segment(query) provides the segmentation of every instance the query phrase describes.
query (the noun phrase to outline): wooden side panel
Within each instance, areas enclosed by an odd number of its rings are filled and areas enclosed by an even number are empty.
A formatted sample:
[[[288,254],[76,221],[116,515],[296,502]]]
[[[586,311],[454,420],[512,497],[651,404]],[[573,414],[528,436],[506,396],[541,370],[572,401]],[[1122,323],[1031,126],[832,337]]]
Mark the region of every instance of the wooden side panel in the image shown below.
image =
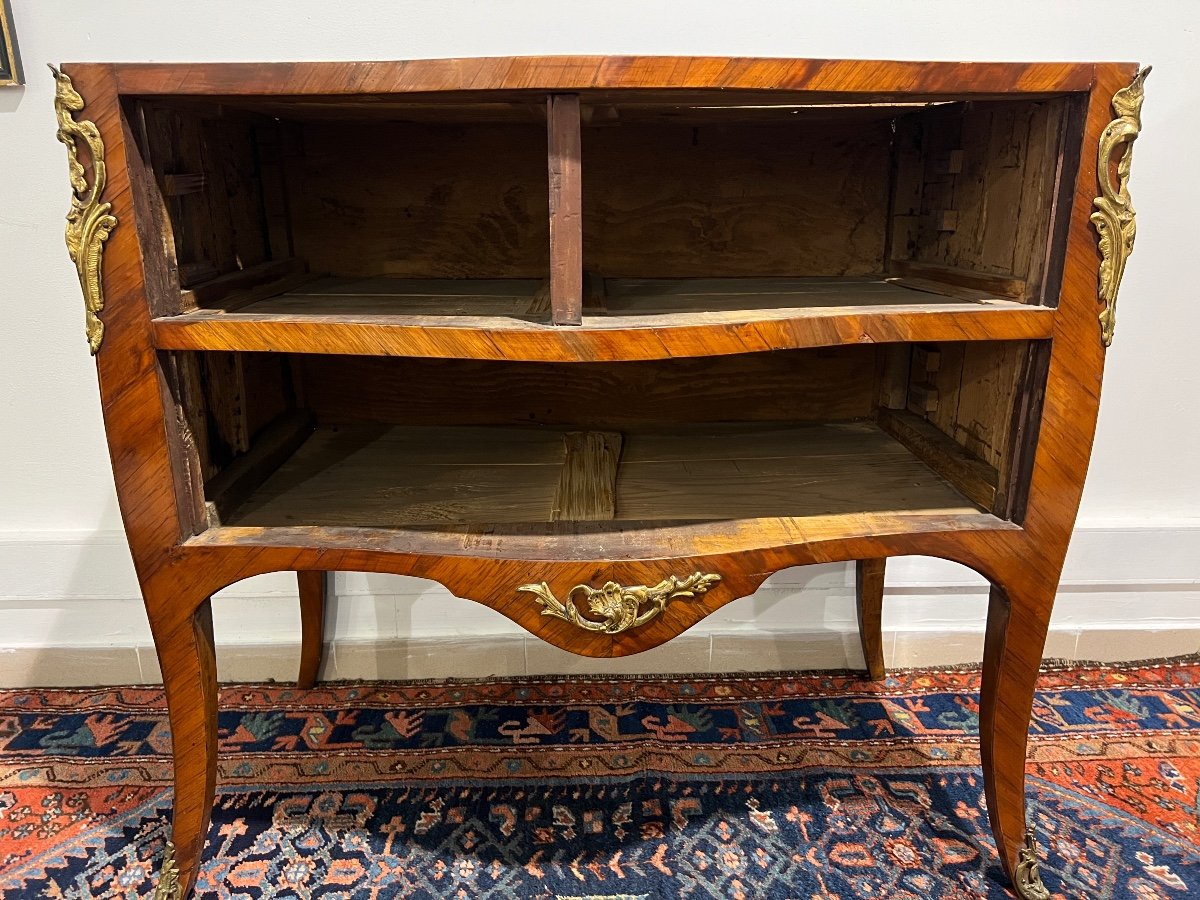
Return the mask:
[[[640,124],[590,127],[584,130],[584,267],[603,275],[642,277],[868,275],[883,270],[891,133],[888,121],[853,124],[822,121],[807,126],[797,120],[783,125],[695,126]]]
[[[210,426],[210,438],[212,442],[214,455],[222,459],[235,457],[249,450],[249,431],[247,426],[246,403],[247,387],[244,376],[243,363],[244,355],[234,353],[209,353],[202,356],[200,360],[206,398],[206,405]]]
[[[245,388],[245,430],[251,441],[264,428],[285,413],[296,408],[295,387],[293,382],[290,359],[279,354],[240,354]]]
[[[287,162],[295,252],[307,260],[311,271],[351,276],[391,276],[425,278],[515,277],[546,278],[549,271],[548,177],[545,128],[534,124],[494,125],[452,125],[348,122],[304,124],[301,141]]]
[[[444,424],[449,421],[472,425],[537,424],[583,428],[619,428],[649,422],[776,421],[837,421],[870,416],[875,392],[875,347],[847,347],[708,358],[618,363],[549,364],[340,357],[317,355],[294,357],[305,386],[305,398],[320,423]]]
[[[286,185],[287,175],[285,164],[285,143],[284,127],[281,122],[271,121],[254,128],[255,151],[260,174],[263,205],[264,224],[270,259],[281,260],[293,256],[293,243]]]
[[[897,124],[896,175],[894,184],[891,258],[969,272],[1008,276],[1023,282],[1023,298],[1037,297],[1043,276],[1052,209],[1058,176],[1067,99],[974,103],[934,109],[905,117]]]
[[[196,469],[199,477],[195,484],[195,488],[200,488],[203,482],[217,473],[219,467],[213,457],[209,436],[209,425],[207,411],[207,399],[205,395],[199,355],[194,353],[175,353],[166,355],[168,361],[165,367],[177,418],[167,426],[175,433],[189,465]]]
[[[990,510],[995,505],[997,473],[994,468],[967,451],[926,420],[906,411],[881,408],[878,413],[878,421],[881,428],[897,440],[932,469],[952,484],[959,492],[982,508]]]
[[[205,484],[206,517],[210,526],[218,525],[227,519],[240,504],[298,450],[313,430],[311,420],[306,413],[296,412],[281,415],[259,432],[248,451],[236,457]]]
[[[1012,453],[1011,433],[1028,344],[1017,341],[997,341],[915,345],[911,357],[907,411],[927,421],[969,453],[1000,473],[999,483],[1003,485]]]
[[[172,226],[180,283],[184,287],[259,264],[271,257],[271,242],[264,200],[260,157],[252,120],[208,117],[193,109],[186,110],[153,105],[145,109],[145,126],[150,158],[159,189],[165,199]]]
[[[175,240],[166,199],[163,195],[149,150],[151,127],[156,121],[153,107],[145,101],[129,101],[124,107],[124,120],[129,133],[129,174],[136,227],[143,250],[144,291],[149,308],[154,315],[172,315],[181,312],[179,275]]]
[[[1006,471],[1006,458],[1009,452],[1009,438],[1024,345],[1014,342],[983,342],[965,345],[954,436],[967,450],[999,469]]]
[[[177,398],[181,418],[177,425],[190,452],[196,458],[205,481],[210,481],[236,460],[249,452],[257,437],[273,423],[296,407],[289,360],[281,356],[224,352],[172,354],[170,358],[172,392]]]

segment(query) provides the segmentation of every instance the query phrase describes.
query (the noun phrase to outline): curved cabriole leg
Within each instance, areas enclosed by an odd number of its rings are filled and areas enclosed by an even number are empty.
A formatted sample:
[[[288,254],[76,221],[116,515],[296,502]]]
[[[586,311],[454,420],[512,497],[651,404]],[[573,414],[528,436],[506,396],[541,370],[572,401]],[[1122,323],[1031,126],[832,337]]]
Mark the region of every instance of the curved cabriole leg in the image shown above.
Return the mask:
[[[881,558],[856,561],[856,592],[858,624],[863,653],[870,678],[877,681],[885,677],[881,622],[886,559]]]
[[[301,689],[310,689],[315,685],[322,659],[324,623],[328,574],[321,571],[301,571],[296,573],[298,578],[302,634],[300,668],[296,686]]]
[[[175,862],[165,861],[154,900],[173,900],[189,896],[196,877],[209,825],[215,790],[217,735],[217,681],[210,600],[206,598],[191,615],[173,624],[168,632],[164,626],[155,627],[155,641],[166,694],[172,739],[174,784],[172,842]]]
[[[1049,580],[1048,585],[992,586],[985,641],[981,697],[980,730],[983,774],[990,822],[1004,869],[1021,900],[1048,900],[1049,895],[1040,878],[1033,835],[1025,814],[1025,771],[1027,738],[1035,690],[1057,578]]]

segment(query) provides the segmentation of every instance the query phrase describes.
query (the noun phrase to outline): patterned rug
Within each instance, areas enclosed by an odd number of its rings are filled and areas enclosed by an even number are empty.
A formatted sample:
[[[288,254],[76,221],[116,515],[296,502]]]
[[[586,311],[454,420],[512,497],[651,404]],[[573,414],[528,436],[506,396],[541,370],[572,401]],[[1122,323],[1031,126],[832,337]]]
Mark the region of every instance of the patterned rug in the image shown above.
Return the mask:
[[[925,900],[1008,897],[984,814],[977,739],[978,670],[898,673],[877,685],[843,673],[724,677],[524,679],[482,682],[335,684],[306,693],[276,685],[236,685],[221,690],[219,795],[197,892],[205,898],[689,898],[787,898]],[[1031,811],[1043,849],[1042,875],[1054,898],[1168,900],[1200,896],[1200,661],[1120,667],[1048,668],[1041,680],[1028,770]],[[131,688],[0,691],[0,894],[5,898],[135,898],[151,896],[170,804],[168,740],[161,689]]]

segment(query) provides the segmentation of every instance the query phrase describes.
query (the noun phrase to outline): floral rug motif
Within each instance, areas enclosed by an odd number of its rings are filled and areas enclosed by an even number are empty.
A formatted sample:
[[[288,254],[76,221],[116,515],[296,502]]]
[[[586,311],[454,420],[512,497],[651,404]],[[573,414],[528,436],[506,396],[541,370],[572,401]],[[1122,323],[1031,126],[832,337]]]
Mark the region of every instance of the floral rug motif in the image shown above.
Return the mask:
[[[483,898],[567,900],[706,898],[949,900],[1010,897],[986,822],[977,743],[979,670],[899,672],[878,685],[846,673],[329,684],[308,692],[273,684],[225,686],[221,691],[219,792],[197,889],[202,898]],[[1200,660],[1045,670],[1040,681],[1029,754],[1029,810],[1042,847],[1042,876],[1052,896],[1064,900],[1183,900],[1200,894]],[[161,688],[0,690],[0,898],[144,898],[152,896],[170,811],[169,737]]]

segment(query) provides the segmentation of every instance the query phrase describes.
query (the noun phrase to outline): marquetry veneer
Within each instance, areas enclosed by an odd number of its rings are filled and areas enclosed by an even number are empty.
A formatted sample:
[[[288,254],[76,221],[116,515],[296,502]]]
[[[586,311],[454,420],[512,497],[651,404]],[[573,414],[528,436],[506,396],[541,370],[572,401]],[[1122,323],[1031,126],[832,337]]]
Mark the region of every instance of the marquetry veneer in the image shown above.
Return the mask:
[[[1045,898],[1024,806],[1025,745],[1041,650],[1087,467],[1119,283],[1135,232],[1127,185],[1144,79],[1131,64],[980,64],[695,58],[565,57],[291,64],[72,64],[57,72],[59,137],[69,148],[73,194],[66,238],[82,284],[118,495],[166,686],[174,748],[176,868],[165,865],[159,896],[188,894],[204,847],[215,783],[216,691],[210,596],[235,581],[272,570],[298,571],[303,628],[302,686],[317,677],[327,572],[358,570],[423,576],[499,611],[550,643],[587,656],[616,657],[662,644],[787,566],[855,560],[864,653],[871,676],[881,677],[880,607],[886,558],[921,553],[960,562],[991,580],[979,732],[989,815],[1002,864],[1022,898]]]

